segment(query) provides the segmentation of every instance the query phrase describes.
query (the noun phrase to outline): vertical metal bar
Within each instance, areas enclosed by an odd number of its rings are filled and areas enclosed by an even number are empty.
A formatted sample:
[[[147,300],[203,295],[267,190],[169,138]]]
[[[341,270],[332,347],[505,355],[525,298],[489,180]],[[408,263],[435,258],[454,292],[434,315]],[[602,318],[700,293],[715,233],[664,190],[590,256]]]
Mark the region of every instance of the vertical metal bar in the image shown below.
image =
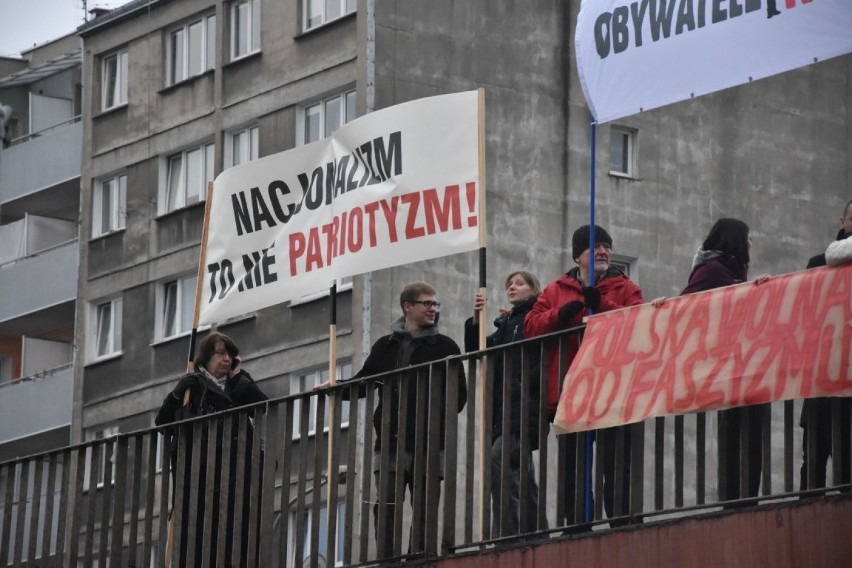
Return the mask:
[[[373,482],[373,425],[370,419],[375,407],[376,382],[370,381],[365,384],[365,410],[363,422],[363,464],[362,473],[360,527],[359,554],[358,558],[360,563],[365,563],[368,558],[370,539],[371,504],[375,502],[378,511],[379,497],[371,499]],[[378,543],[378,533],[376,539]]]
[[[610,440],[614,445],[614,452],[612,479],[614,486],[612,490],[613,498],[613,503],[612,508],[614,517],[621,517],[628,514],[629,510],[625,510],[624,502],[625,498],[629,499],[629,474],[624,474],[629,471],[629,463],[626,463],[629,451],[628,427],[615,427],[611,429]]]
[[[29,539],[27,555],[27,560],[28,564],[35,564],[37,560],[36,552],[36,548],[39,532],[38,528],[40,519],[42,494],[41,490],[44,482],[43,475],[44,466],[42,457],[33,457],[30,462],[35,466],[33,478],[32,495],[29,523]]]
[[[838,486],[844,483],[848,483],[848,480],[844,480],[844,461],[841,456],[845,454],[842,442],[843,438],[842,433],[841,406],[843,399],[835,397],[831,397],[829,402],[830,406],[830,444],[832,468],[832,482],[833,486]]]
[[[593,493],[599,497],[595,500],[591,519],[589,519],[584,506],[582,519],[585,523],[593,519],[602,519],[606,500],[605,492],[614,492],[612,487],[608,486],[616,481],[610,478],[606,480],[607,488],[604,487],[604,469],[606,452],[611,451],[608,446],[615,443],[613,432],[607,429],[602,429],[594,432],[594,443],[597,448],[597,459],[594,464],[593,481]],[[586,465],[577,468],[577,480],[583,480],[586,473],[592,473]],[[577,461],[584,464],[588,453],[577,453]],[[577,486],[582,487],[588,484],[584,481],[578,481]],[[581,436],[587,443],[589,439],[584,432]],[[576,503],[582,502],[578,494]],[[581,498],[585,499],[585,493]],[[608,478],[611,473],[607,472]]]
[[[235,447],[234,440],[239,434],[239,426],[234,413],[223,416],[221,431],[221,472],[219,490],[219,509],[221,517],[216,528],[216,566],[226,566],[233,560],[227,557],[231,537],[228,533],[228,526],[231,521],[231,508],[232,503],[231,486],[236,483],[237,477],[231,466],[233,460],[239,460],[239,447]]]
[[[110,563],[113,566],[129,565],[130,561],[122,562],[124,526],[126,491],[126,483],[128,470],[127,465],[127,453],[129,441],[128,436],[120,436],[115,441],[115,458],[111,465],[115,470],[115,483],[112,500],[112,530],[110,538],[110,544],[108,548]],[[136,516],[134,511],[130,516]],[[104,527],[101,532],[106,532]]]
[[[353,564],[354,529],[356,516],[360,510],[356,505],[355,497],[358,450],[357,438],[360,417],[359,412],[360,406],[357,396],[358,387],[345,387],[346,394],[345,399],[350,401],[349,405],[347,441],[347,470],[345,495],[346,511],[346,517],[344,527],[343,558],[343,565]],[[368,480],[371,476],[368,470],[362,469],[362,477]],[[361,448],[365,454],[371,452],[371,448],[366,444]]]
[[[224,420],[231,420],[231,415],[224,418],[218,417],[206,423],[206,441],[204,452],[206,459],[204,481],[204,487],[199,487],[199,499],[203,499],[204,507],[204,516],[195,524],[202,527],[201,534],[196,534],[196,539],[201,539],[201,558],[195,560],[203,566],[210,566],[216,553],[216,545],[218,533],[218,525],[224,522],[228,513],[220,509],[217,497],[221,491],[228,492],[227,487],[221,487],[221,471],[226,464],[221,460],[221,435]]]
[[[506,529],[510,514],[517,515],[520,511],[510,511],[509,486],[509,470],[512,462],[511,449],[511,385],[513,378],[512,354],[510,348],[504,348],[500,354],[502,361],[502,372],[501,395],[502,399],[501,418],[502,423],[501,436],[501,444],[500,493],[501,497],[498,511],[492,512],[492,516],[495,514],[499,515],[499,536],[508,535]],[[490,477],[491,462],[484,465],[485,477]],[[493,398],[494,394],[492,389],[492,398],[485,403],[493,413]],[[486,440],[491,441],[491,427],[487,431]],[[491,372],[492,384],[496,386],[496,376]],[[490,452],[486,450],[485,454],[490,456]]]
[[[46,489],[45,487],[46,500],[43,544],[42,547],[42,558],[47,560],[46,566],[51,566],[55,560],[52,547],[53,541],[53,534],[54,519],[58,512],[55,506],[58,460],[59,452],[51,452],[48,459]]]
[[[294,517],[295,541],[294,545],[295,559],[294,565],[298,567],[302,566],[305,555],[305,527],[304,518],[306,511],[305,502],[308,460],[307,451],[309,444],[309,427],[310,399],[306,397],[301,397],[298,402],[300,406],[299,427],[299,466],[295,513]]]
[[[10,550],[11,523],[14,492],[16,481],[17,462],[8,462],[0,471],[0,475],[5,486],[4,513],[2,523],[2,535],[0,535],[0,561],[4,566],[7,562]]]
[[[104,452],[103,473],[103,477],[101,493],[101,505],[99,539],[99,544],[97,554],[100,566],[105,566],[107,561],[107,555],[109,550],[110,506],[112,502],[113,484],[113,477],[112,466],[114,450],[114,439],[108,438],[101,442]]]
[[[79,513],[79,501],[78,496],[71,484],[73,463],[71,450],[64,450],[61,455],[62,478],[60,484],[60,496],[58,506],[58,520],[56,549],[56,566],[63,566],[65,561],[66,521],[71,511],[72,528],[78,525],[74,525],[74,520]],[[77,535],[72,531],[72,540],[77,541]],[[76,559],[76,555],[70,557]]]
[[[655,477],[654,484],[654,488],[655,510],[662,510],[664,507],[664,456],[665,446],[664,442],[665,428],[665,418],[659,417],[654,419],[655,425],[655,453],[654,457],[655,461],[654,473]]]
[[[575,525],[577,520],[576,511],[580,509],[579,505],[582,501],[583,490],[577,490],[582,478],[576,477],[576,457],[571,458],[576,455],[576,443],[573,449],[569,446],[569,440],[574,441],[579,435],[573,434],[557,437],[559,448],[557,459],[556,509],[557,524]],[[549,341],[556,342],[558,370],[563,369],[566,365],[566,358],[567,336],[560,336]],[[574,505],[571,511],[566,505],[568,498],[565,493],[569,491],[574,491],[575,495],[572,501]],[[574,483],[570,484],[565,481],[571,479],[569,468],[574,470]],[[560,396],[562,385],[560,380],[558,390]],[[548,368],[548,377],[551,370]]]
[[[674,418],[675,474],[675,507],[683,507],[684,503],[684,419],[683,415],[676,415]]]
[[[395,378],[398,383],[398,410],[397,433],[394,454],[395,460],[395,468],[394,485],[392,489],[393,513],[392,517],[393,529],[393,544],[391,556],[401,556],[402,542],[403,510],[405,498],[405,487],[404,482],[407,463],[406,432],[410,422],[423,418],[415,412],[415,416],[409,417],[407,403],[411,386],[412,378],[410,374],[399,373]],[[411,475],[413,480],[418,473],[413,470],[415,464],[412,463]],[[409,549],[414,549],[410,538],[409,543]],[[412,531],[417,531],[414,527],[414,521],[412,518]],[[415,389],[418,381],[414,380]],[[414,499],[413,491],[411,498]],[[414,512],[414,507],[410,508]]]
[[[310,396],[316,399],[315,431],[314,446],[314,467],[312,475],[311,523],[310,546],[310,568],[318,568],[319,540],[321,510],[322,500],[321,493],[323,470],[328,471],[324,466],[325,458],[320,446],[320,440],[327,439],[323,434],[325,411],[325,398],[324,393],[316,392]],[[330,507],[331,503],[326,505]]]
[[[426,554],[432,556],[437,555],[440,548],[438,544],[438,510],[440,499],[440,466],[439,462],[442,443],[441,434],[442,427],[441,420],[443,413],[451,413],[455,410],[447,409],[445,391],[451,387],[447,377],[447,360],[429,365],[425,389],[427,411],[423,419],[417,422],[428,424],[425,436],[417,440],[426,440],[427,444],[422,478],[425,482],[421,490],[423,497],[419,503],[423,509],[421,516],[425,523],[422,533],[425,539],[422,548]]]
[[[283,402],[283,412],[280,419],[283,423],[283,435],[280,443],[281,458],[280,462],[282,483],[281,494],[281,502],[278,529],[278,566],[287,566],[289,559],[289,530],[291,470],[291,464],[293,453],[294,402],[291,398]]]
[[[21,472],[19,480],[19,485],[17,493],[18,499],[18,503],[16,513],[16,524],[15,545],[13,557],[13,566],[20,566],[24,556],[24,530],[26,519],[27,505],[30,482],[30,460],[24,458],[21,462]]]
[[[337,513],[338,509],[339,453],[337,449],[341,439],[341,393],[340,389],[334,389],[329,395],[329,436],[325,437],[328,445],[327,484],[327,529],[326,558],[328,563],[335,564],[337,557],[337,528],[338,522]],[[316,393],[319,398],[324,397],[323,393]]]
[[[532,344],[538,353],[538,372],[535,379],[539,381],[539,398],[538,403],[539,407],[538,418],[539,453],[537,470],[539,478],[538,491],[538,509],[536,526],[540,530],[545,529],[547,525],[546,513],[547,509],[546,502],[547,489],[548,451],[548,445],[547,406],[548,380],[546,371],[543,367],[543,362],[546,360],[543,341],[539,340]]]
[[[749,411],[757,415],[762,448],[761,457],[762,487],[763,495],[772,495],[772,482],[771,478],[772,466],[772,461],[771,450],[772,452],[771,437],[772,432],[770,428],[772,407],[771,403],[767,403],[756,406],[748,407]]]
[[[443,475],[444,487],[443,534],[441,538],[440,554],[450,554],[455,542],[457,486],[458,434],[458,382],[464,380],[463,369],[463,363],[459,361],[450,361],[447,368],[445,430],[446,434],[444,451],[445,459]]]
[[[180,444],[181,432],[179,426],[178,428],[162,430],[163,434],[158,452],[162,469],[159,479],[160,483],[160,495],[157,543],[160,543],[156,560],[158,566],[163,566],[165,557],[165,547],[167,543],[170,517],[174,516],[175,522],[170,525],[174,527],[178,519],[174,510],[180,508],[175,506],[170,507],[170,503],[176,504],[177,485],[174,481],[178,472],[177,463],[171,464],[171,448],[173,439],[177,448]]]
[[[638,422],[628,426],[631,439],[631,444],[630,461],[631,459],[630,472],[631,479],[630,488],[630,515],[635,516],[641,514],[644,508],[644,488],[645,422]]]
[[[232,508],[228,510],[233,519],[233,530],[231,535],[226,534],[226,538],[230,537],[233,543],[230,561],[235,565],[242,565],[245,560],[243,556],[243,544],[246,538],[243,532],[244,524],[244,502],[248,499],[245,494],[246,464],[249,425],[248,415],[244,412],[237,412],[228,415],[237,419],[237,429],[238,433],[236,446],[232,451],[231,459],[236,461],[236,472],[230,486],[234,488],[233,493]]]
[[[280,403],[266,403],[264,410],[265,419],[263,423],[264,427],[262,431],[256,428],[255,433],[258,437],[262,433],[265,437],[262,481],[260,516],[260,549],[258,553],[258,566],[273,566],[274,533],[273,529],[275,509],[274,511],[276,466],[278,457],[277,453],[280,446],[279,434],[281,426],[280,421]],[[280,511],[286,512],[286,505]]]
[[[789,400],[783,402],[784,414],[784,491],[791,494],[794,490],[794,429],[795,425],[794,408],[794,400]]]
[[[84,552],[84,565],[89,566],[93,565],[93,549],[95,537],[94,527],[96,520],[96,509],[98,477],[100,473],[101,444],[96,442],[90,446],[91,453],[89,461],[89,475],[87,491],[87,513]]]
[[[161,493],[168,493],[168,470],[163,461],[163,471],[158,476],[157,471],[158,453],[162,454],[163,447],[167,445],[165,435],[158,431],[152,431],[143,439],[148,443],[143,446],[143,451],[147,449],[146,473],[145,482],[145,499],[142,542],[142,566],[149,567],[152,562],[153,524],[154,520],[158,478]],[[160,520],[166,518],[168,513],[166,509],[160,508],[158,512]]]
[[[263,461],[262,448],[262,435],[264,430],[265,414],[254,410],[250,410],[245,413],[247,422],[247,435],[251,436],[250,471],[245,485],[243,513],[244,517],[243,523],[247,526],[247,530],[243,532],[243,538],[247,540],[247,556],[241,560],[246,561],[248,566],[256,566],[258,555],[258,521],[263,495],[261,490]]]
[[[178,484],[184,484],[183,491],[189,495],[188,506],[182,513],[184,517],[180,528],[183,546],[186,556],[186,564],[191,567],[201,560],[196,558],[196,552],[199,548],[196,543],[201,536],[197,530],[201,522],[200,516],[203,512],[203,488],[199,486],[209,480],[204,479],[206,443],[208,425],[206,421],[195,421],[191,424],[192,442],[190,455],[190,461],[184,465],[191,471],[189,477],[184,475],[178,477]]]
[[[141,486],[143,475],[142,463],[143,447],[143,434],[138,434],[133,437],[133,447],[132,464],[130,472],[131,477],[128,544],[128,565],[138,565],[137,551],[138,545],[138,526],[140,507],[140,500]],[[145,517],[150,516],[151,512],[150,509],[145,509]],[[155,436],[157,433],[149,431],[148,436]]]
[[[473,528],[474,522],[472,513],[474,509],[474,497],[475,483],[471,480],[475,480],[475,462],[476,452],[475,445],[476,435],[475,428],[467,427],[465,435],[465,475],[466,483],[464,497],[464,520],[463,524],[464,532],[463,543],[469,543],[473,542]],[[471,380],[468,384],[468,392],[466,414],[466,423],[469,425],[477,423],[477,406],[479,384],[477,380]],[[478,377],[477,359],[470,358],[467,377]]]
[[[696,423],[696,504],[703,505],[706,501],[706,438],[707,433],[706,424],[707,413],[695,413]]]
[[[510,398],[508,404],[513,412],[516,410],[520,421],[519,441],[518,445],[519,477],[519,501],[517,510],[512,514],[516,515],[519,533],[526,533],[531,525],[535,526],[534,519],[529,518],[529,508],[525,505],[534,497],[530,495],[531,479],[533,470],[529,419],[532,402],[530,398],[529,356],[528,347],[524,346],[515,351],[515,356],[520,359],[519,363],[520,375],[518,379],[520,383],[520,400],[515,401]],[[513,368],[511,381],[515,380]],[[508,405],[504,399],[504,406]]]
[[[737,417],[735,433],[737,433],[738,445],[736,449],[739,456],[739,460],[738,483],[739,487],[738,496],[740,499],[750,495],[750,475],[751,469],[750,465],[752,457],[750,454],[751,422],[748,418],[748,411],[746,407],[739,407],[732,410]],[[761,459],[761,455],[756,458]]]

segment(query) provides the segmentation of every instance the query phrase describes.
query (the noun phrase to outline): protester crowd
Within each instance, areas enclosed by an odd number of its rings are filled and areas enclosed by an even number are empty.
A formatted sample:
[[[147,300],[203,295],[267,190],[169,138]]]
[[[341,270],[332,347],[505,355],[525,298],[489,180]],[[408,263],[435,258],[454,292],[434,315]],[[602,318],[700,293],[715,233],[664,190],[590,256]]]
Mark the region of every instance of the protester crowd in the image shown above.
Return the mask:
[[[579,347],[578,334],[564,334],[544,344],[544,350],[529,341],[496,361],[491,376],[490,484],[492,537],[530,533],[546,529],[539,517],[538,489],[531,453],[538,449],[556,412],[563,377]],[[572,236],[572,268],[542,289],[536,276],[523,268],[512,272],[504,279],[508,308],[500,311],[486,340],[486,347],[509,345],[522,340],[580,326],[584,316],[641,304],[645,301],[639,286],[612,264],[613,239],[603,227],[579,227]],[[417,389],[411,386],[404,401],[398,392],[403,381],[428,381],[428,389],[438,388],[441,403],[427,408],[438,412],[441,426],[440,449],[443,458],[447,390],[456,387],[454,412],[461,412],[468,396],[463,368],[452,379],[443,371],[433,376],[411,370],[382,388],[374,415],[375,443],[374,475],[380,502],[373,509],[380,558],[391,555],[395,515],[400,509],[406,489],[421,501],[411,507],[420,512],[419,527],[428,508],[437,508],[437,498],[427,503],[425,485],[430,482],[440,487],[440,478],[428,480],[425,471],[414,472],[414,451],[418,442],[413,420],[408,420],[403,433],[396,418],[402,404],[408,417],[417,415]],[[156,424],[167,424],[183,418],[257,402],[267,399],[240,365],[236,345],[223,334],[212,334],[203,342],[193,372],[182,377],[162,405]],[[462,351],[439,327],[440,303],[435,289],[423,281],[405,285],[399,298],[401,314],[390,326],[390,333],[375,342],[356,379],[456,356]],[[767,403],[719,411],[718,429],[720,501],[730,501],[757,496],[762,474],[761,443],[770,418]],[[682,295],[748,282],[751,244],[748,225],[739,219],[718,218],[700,247]],[[801,467],[802,490],[826,485],[826,463],[835,447],[843,448],[841,476],[834,484],[849,484],[850,399],[834,404],[828,399],[808,399],[801,417],[804,447],[816,445]],[[630,495],[631,438],[624,425],[593,433],[603,470],[602,499],[607,516],[617,523],[628,518]],[[583,521],[583,504],[575,503],[577,484],[588,483],[578,462],[579,433],[559,436],[560,482],[565,489],[564,521],[568,526]],[[843,209],[840,231],[825,253],[811,258],[807,268],[852,263],[852,200]],[[476,293],[471,317],[464,324],[465,351],[478,351],[480,326],[485,325],[486,295]],[[831,443],[832,420],[840,420],[841,445]],[[741,471],[740,458],[749,455],[747,471]],[[770,277],[763,275],[752,280],[761,286]],[[661,307],[667,298],[656,298],[651,304]],[[546,419],[540,419],[539,407],[546,409]],[[390,459],[381,460],[383,450],[390,452]],[[402,485],[402,495],[392,490]],[[363,388],[353,396],[364,396]]]

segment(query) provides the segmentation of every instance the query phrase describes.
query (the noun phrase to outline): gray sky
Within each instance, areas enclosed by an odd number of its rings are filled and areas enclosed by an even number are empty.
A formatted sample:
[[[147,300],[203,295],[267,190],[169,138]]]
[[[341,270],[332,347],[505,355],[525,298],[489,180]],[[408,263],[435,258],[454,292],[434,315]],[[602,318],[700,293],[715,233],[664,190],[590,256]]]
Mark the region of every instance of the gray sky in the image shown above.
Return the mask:
[[[22,50],[65,35],[73,31],[84,22],[83,0],[0,0],[0,19],[4,23],[0,32],[0,55],[4,56],[19,57]],[[115,8],[124,4],[129,0],[87,0],[88,10],[97,7]]]

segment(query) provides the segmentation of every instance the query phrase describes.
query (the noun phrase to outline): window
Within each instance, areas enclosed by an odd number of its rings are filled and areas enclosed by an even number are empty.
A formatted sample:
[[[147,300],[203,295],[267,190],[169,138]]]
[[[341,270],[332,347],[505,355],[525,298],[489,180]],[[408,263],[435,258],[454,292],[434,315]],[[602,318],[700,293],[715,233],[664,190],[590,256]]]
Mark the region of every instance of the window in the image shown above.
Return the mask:
[[[121,353],[122,298],[114,298],[92,306],[93,330],[92,338],[91,359],[95,360]]]
[[[245,0],[233,4],[231,8],[231,60],[235,60],[250,54],[260,51],[260,0]]]
[[[257,126],[253,126],[231,133],[226,137],[225,156],[225,167],[230,167],[246,163],[257,159],[259,155],[258,146],[259,130]]]
[[[299,115],[301,126],[299,139],[300,143],[307,144],[328,136],[340,127],[356,118],[356,90],[351,90],[325,99],[319,102],[304,107]]]
[[[319,523],[318,548],[317,553],[320,566],[342,566],[344,561],[345,525],[346,506],[344,500],[339,500],[337,504],[336,534],[335,543],[335,558],[333,562],[329,562],[327,558],[328,530],[328,503],[321,503],[319,511],[320,518]],[[290,566],[305,566],[310,565],[310,559],[312,555],[311,540],[312,511],[309,507],[300,513],[295,510],[292,515],[291,548],[294,555],[296,549],[295,542],[296,536],[295,523],[302,522],[304,539],[302,550],[304,557],[304,562],[291,558]]]
[[[201,74],[215,66],[215,15],[210,15],[171,31],[168,38],[167,53],[168,70],[167,75],[167,84],[170,85],[194,76]]]
[[[159,339],[168,339],[191,331],[194,309],[194,301],[196,289],[197,275],[193,275],[168,281],[160,284],[157,297],[158,311],[158,328],[155,337]]]
[[[337,19],[345,15],[356,11],[356,0],[303,0],[303,29],[306,31],[317,27]]]
[[[93,453],[94,451],[98,452],[98,473],[95,478],[96,483],[98,488],[102,487],[106,478],[106,464],[108,459],[111,464],[111,473],[110,477],[111,483],[115,483],[115,473],[116,469],[114,461],[114,455],[115,447],[114,442],[108,442],[91,446],[86,449],[86,457],[84,477],[84,488],[91,489],[91,466],[95,457]],[[105,427],[102,426],[92,429],[86,431],[86,441],[96,441],[105,440],[118,435],[119,429],[117,425],[112,425]]]
[[[635,177],[635,148],[636,130],[613,126],[611,130],[610,159],[610,174],[618,176],[631,177]]]
[[[317,369],[291,375],[290,393],[294,394],[312,391],[316,386],[329,380],[328,368]],[[316,434],[317,397],[311,397],[308,422],[308,433],[311,437]],[[339,362],[336,368],[337,380],[342,381],[352,377],[352,366],[350,362]],[[299,431],[301,418],[302,402],[296,402],[294,409],[294,440],[301,436]],[[342,401],[340,412],[341,427],[348,427],[349,401]],[[325,405],[324,430],[328,429],[328,404]]]
[[[638,283],[637,258],[613,253],[612,257],[611,266],[620,270],[634,282]]]
[[[214,159],[213,155],[214,145],[210,143],[182,151],[166,158],[166,175],[164,195],[164,203],[161,207],[161,213],[172,211],[202,200],[206,194],[207,183],[213,180]]]
[[[127,103],[128,52],[124,51],[107,56],[102,59],[102,109],[107,110]]]
[[[96,182],[93,197],[92,237],[96,237],[125,227],[126,215],[126,175],[119,175]]]

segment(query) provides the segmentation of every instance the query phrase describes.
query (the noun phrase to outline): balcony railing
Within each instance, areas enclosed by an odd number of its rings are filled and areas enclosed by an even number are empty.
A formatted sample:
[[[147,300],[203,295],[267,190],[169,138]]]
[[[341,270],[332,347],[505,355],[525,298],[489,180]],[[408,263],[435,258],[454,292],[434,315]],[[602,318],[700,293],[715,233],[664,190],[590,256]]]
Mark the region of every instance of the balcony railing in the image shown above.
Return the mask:
[[[171,566],[247,565],[252,566],[317,566],[373,563],[384,558],[436,558],[483,546],[497,539],[546,539],[553,533],[608,530],[612,525],[653,523],[657,520],[826,492],[824,487],[800,493],[795,486],[799,446],[793,402],[773,404],[758,455],[742,455],[738,484],[744,489],[749,459],[759,459],[764,469],[758,495],[719,500],[718,452],[714,413],[662,418],[598,433],[592,452],[590,435],[558,436],[548,432],[544,403],[531,398],[532,381],[548,376],[543,368],[523,371],[519,397],[504,389],[503,432],[491,430],[494,368],[512,368],[512,359],[560,346],[571,331],[344,383],[158,429],[143,430],[0,464],[1,534],[0,565],[34,565],[39,558],[67,564],[129,566],[162,566],[171,531]],[[514,508],[508,499],[500,499],[499,522],[493,523],[490,496],[492,457],[517,455],[521,535],[507,528]],[[521,419],[521,452],[513,452],[509,440],[513,406]],[[508,496],[509,470],[504,466],[493,473]],[[486,360],[488,373],[483,393],[477,385],[478,366]],[[467,376],[467,404],[457,413],[461,400],[458,385]],[[347,427],[341,428],[342,404],[348,404]],[[504,443],[491,446],[494,434],[502,434]],[[531,452],[536,427],[540,449]],[[835,483],[830,490],[848,490],[850,485]],[[377,426],[384,435],[374,451]],[[372,416],[381,397],[382,411]]]
[[[0,383],[0,444],[25,437],[35,433],[41,433],[65,426],[69,426],[71,422],[73,393],[73,369],[71,363],[11,382]]]
[[[26,139],[0,152],[0,203],[5,203],[74,178],[79,178],[81,169],[82,127],[79,116],[68,121],[41,132],[28,135]]]

